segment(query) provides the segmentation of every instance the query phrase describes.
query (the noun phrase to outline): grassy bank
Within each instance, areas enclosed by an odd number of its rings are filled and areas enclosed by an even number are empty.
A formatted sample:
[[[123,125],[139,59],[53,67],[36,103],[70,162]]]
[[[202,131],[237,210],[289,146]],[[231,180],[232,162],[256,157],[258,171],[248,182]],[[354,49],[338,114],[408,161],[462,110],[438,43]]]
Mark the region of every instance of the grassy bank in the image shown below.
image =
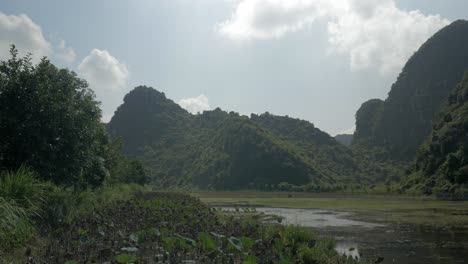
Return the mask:
[[[245,206],[252,205],[292,208],[302,208],[323,209],[345,211],[350,211],[354,213],[352,217],[369,221],[388,222],[402,224],[410,224],[423,225],[438,228],[454,228],[468,230],[468,201],[444,201],[435,199],[430,197],[416,196],[388,195],[373,195],[333,194],[290,193],[246,192],[198,192],[191,194],[201,199],[204,202],[210,205],[225,204]]]

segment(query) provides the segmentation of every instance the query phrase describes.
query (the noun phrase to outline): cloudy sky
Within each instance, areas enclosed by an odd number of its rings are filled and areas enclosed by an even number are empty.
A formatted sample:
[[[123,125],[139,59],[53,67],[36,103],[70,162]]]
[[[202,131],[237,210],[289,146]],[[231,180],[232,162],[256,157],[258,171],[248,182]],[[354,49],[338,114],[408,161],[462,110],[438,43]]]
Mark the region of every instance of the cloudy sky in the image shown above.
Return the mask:
[[[438,30],[456,19],[468,19],[468,0],[144,0],[140,1],[100,0],[65,1],[53,0],[0,0],[0,60],[8,57],[9,43],[15,43],[22,53],[33,52],[37,57],[48,56],[55,64],[72,69],[88,81],[102,103],[105,121],[109,119],[128,91],[140,84],[153,86],[193,113],[218,107],[243,114],[267,112],[309,120],[321,129],[333,134],[353,130],[355,112],[364,101],[373,98],[385,98],[392,84],[407,59],[429,37]]]

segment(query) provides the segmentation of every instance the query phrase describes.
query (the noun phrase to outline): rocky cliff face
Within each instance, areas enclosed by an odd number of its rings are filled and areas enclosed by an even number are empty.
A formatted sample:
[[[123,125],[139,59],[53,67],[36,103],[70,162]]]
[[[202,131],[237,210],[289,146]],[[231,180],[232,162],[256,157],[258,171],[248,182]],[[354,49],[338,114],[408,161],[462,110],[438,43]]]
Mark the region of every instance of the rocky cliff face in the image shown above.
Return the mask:
[[[356,130],[354,137],[353,144],[386,149],[389,159],[408,161],[413,159],[420,145],[431,131],[431,125],[442,104],[468,67],[468,21],[459,20],[442,29],[432,37],[412,56],[403,69],[397,80],[392,86],[387,99],[383,101],[374,99],[364,103],[356,114]]]

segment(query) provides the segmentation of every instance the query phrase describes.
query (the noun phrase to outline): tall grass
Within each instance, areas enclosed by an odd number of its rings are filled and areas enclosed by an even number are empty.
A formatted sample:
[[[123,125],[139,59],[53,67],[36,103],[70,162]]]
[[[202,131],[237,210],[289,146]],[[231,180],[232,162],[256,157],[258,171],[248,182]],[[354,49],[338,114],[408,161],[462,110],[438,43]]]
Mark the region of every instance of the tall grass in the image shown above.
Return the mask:
[[[16,172],[6,172],[0,173],[0,247],[4,248],[8,248],[20,245],[29,239],[34,233],[34,226],[31,219],[39,215],[45,196],[44,185],[37,180],[34,172],[22,165]]]
[[[25,166],[21,166],[16,172],[4,172],[0,174],[0,197],[8,201],[14,201],[17,205],[22,207],[32,213],[38,213],[46,198],[46,190],[45,192],[46,185],[38,180],[37,179],[35,172]]]
[[[151,187],[134,184],[120,184],[112,186],[104,186],[97,189],[75,190],[71,188],[62,187],[46,182],[41,182],[35,173],[25,166],[21,166],[17,171],[0,172],[0,252],[22,246],[39,231],[45,233],[56,228],[65,227],[76,219],[103,208],[112,203],[132,199],[135,194],[151,191]]]
[[[152,191],[150,186],[143,186],[136,184],[117,184],[119,185],[105,186],[95,189],[89,189],[77,191],[68,188],[54,187],[49,193],[47,199],[47,205],[45,208],[41,218],[49,224],[56,225],[71,223],[76,219],[103,208],[114,202],[129,200],[133,198],[136,193]]]

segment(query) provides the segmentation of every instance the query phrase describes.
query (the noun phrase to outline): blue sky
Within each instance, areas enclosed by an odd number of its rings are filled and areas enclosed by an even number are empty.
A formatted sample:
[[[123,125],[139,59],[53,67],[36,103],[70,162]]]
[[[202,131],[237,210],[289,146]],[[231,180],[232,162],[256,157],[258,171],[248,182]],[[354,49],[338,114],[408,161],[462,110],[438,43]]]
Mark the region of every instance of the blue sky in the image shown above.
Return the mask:
[[[116,107],[121,104],[124,95],[135,86],[142,84],[152,86],[193,112],[219,107],[225,110],[245,114],[267,112],[309,120],[318,127],[332,134],[353,129],[355,112],[364,101],[373,98],[385,98],[405,61],[427,38],[442,27],[457,19],[468,19],[468,0],[334,0],[172,0],[134,1],[104,0],[64,1],[54,0],[30,1],[22,0],[8,1],[0,0],[0,59],[7,57],[8,44],[14,42],[23,52],[32,51],[39,56],[47,55],[58,65],[71,68],[88,81],[102,103],[105,119],[109,119]]]

